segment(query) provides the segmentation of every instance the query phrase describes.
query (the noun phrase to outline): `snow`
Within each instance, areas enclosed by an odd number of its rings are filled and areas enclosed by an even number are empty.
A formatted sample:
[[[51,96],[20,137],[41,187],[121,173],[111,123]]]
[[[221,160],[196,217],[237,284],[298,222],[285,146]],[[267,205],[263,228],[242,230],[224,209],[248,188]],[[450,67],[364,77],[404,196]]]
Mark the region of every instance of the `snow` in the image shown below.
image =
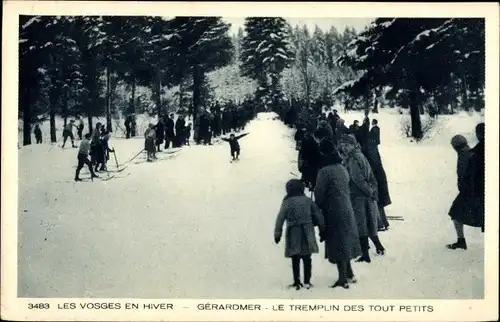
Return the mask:
[[[483,235],[479,229],[465,228],[469,249],[465,251],[449,251],[443,246],[457,238],[447,212],[457,192],[455,172],[456,155],[449,143],[453,134],[462,133],[473,143],[473,130],[480,116],[442,116],[442,131],[431,140],[415,144],[399,135],[400,114],[385,107],[376,116],[381,128],[381,153],[388,178],[393,204],[387,208],[388,215],[403,215],[405,221],[391,221],[391,229],[379,235],[388,252],[384,257],[373,256],[371,264],[352,264],[359,281],[349,291],[328,288],[337,277],[337,269],[325,260],[322,244],[319,253],[313,256],[313,290],[297,292],[284,287],[291,282],[291,264],[283,255],[283,244],[275,245],[272,234],[274,222],[284,193],[284,184],[297,170],[292,130],[275,120],[273,113],[263,113],[246,128],[250,135],[241,140],[242,154],[239,164],[229,164],[229,148],[226,143],[186,147],[174,158],[149,164],[131,164],[126,171],[130,176],[105,182],[83,183],[59,182],[72,179],[76,160],[76,149],[54,147],[50,152],[48,144],[26,146],[19,149],[19,280],[18,297],[168,298],[262,298],[307,299],[327,298],[428,299],[480,299],[484,294],[484,250]],[[112,138],[110,145],[116,148],[118,161],[123,163],[143,148],[142,132],[133,139]],[[341,114],[348,126],[355,119],[362,120],[362,112]],[[47,133],[47,121],[41,129]],[[140,122],[149,122],[144,116]]]
[[[32,24],[36,22],[39,22],[41,17],[39,16],[34,16],[33,18],[29,19],[26,23],[22,25],[22,28],[25,29],[31,25]]]

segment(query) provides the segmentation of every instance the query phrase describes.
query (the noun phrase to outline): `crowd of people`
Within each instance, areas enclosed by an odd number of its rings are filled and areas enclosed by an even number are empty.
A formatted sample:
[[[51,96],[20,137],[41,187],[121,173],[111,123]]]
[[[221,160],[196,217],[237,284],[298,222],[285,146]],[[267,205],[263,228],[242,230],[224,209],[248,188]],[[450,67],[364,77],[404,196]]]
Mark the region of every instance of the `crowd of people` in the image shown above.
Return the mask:
[[[156,158],[156,152],[161,152],[161,147],[164,142],[164,149],[172,147],[177,148],[186,145],[190,145],[191,136],[196,144],[212,145],[212,140],[227,134],[244,130],[247,123],[255,117],[255,110],[251,100],[246,100],[240,106],[236,106],[234,102],[230,101],[224,104],[216,102],[208,108],[201,109],[194,121],[194,130],[192,122],[186,122],[187,117],[186,113],[180,112],[176,120],[173,113],[167,116],[160,116],[156,124],[150,123],[144,134],[145,140],[145,149],[148,155],[147,160],[151,162]],[[234,135],[226,140],[231,140],[231,154],[235,160],[239,154],[239,146]],[[129,124],[134,124],[131,120]]]
[[[282,203],[275,225],[274,235],[276,244],[281,241],[283,224],[287,222],[285,257],[292,259],[293,282],[290,286],[298,289],[311,287],[311,254],[319,252],[313,228],[318,225],[320,236],[320,242],[325,242],[325,256],[331,264],[336,264],[338,271],[338,279],[331,287],[349,288],[349,284],[357,282],[350,261],[371,263],[369,240],[373,242],[377,254],[384,255],[386,251],[377,232],[388,230],[389,225],[384,208],[391,204],[387,179],[378,148],[380,144],[380,130],[377,119],[371,120],[366,116],[361,125],[356,119],[348,128],[335,110],[327,116],[323,113],[318,115],[309,109],[309,118],[297,118],[295,138],[298,152],[298,168],[302,175],[301,179],[290,179],[286,185],[286,195]],[[459,193],[450,210],[449,214],[454,223],[458,238],[457,242],[447,245],[447,249],[467,249],[463,229],[464,225],[484,228],[484,122],[476,127],[476,132],[479,143],[472,151],[463,136],[455,136],[452,140],[452,145],[458,154],[457,168]],[[302,284],[300,277],[300,261],[303,261],[304,277]],[[304,194],[307,187],[311,193],[311,199]]]

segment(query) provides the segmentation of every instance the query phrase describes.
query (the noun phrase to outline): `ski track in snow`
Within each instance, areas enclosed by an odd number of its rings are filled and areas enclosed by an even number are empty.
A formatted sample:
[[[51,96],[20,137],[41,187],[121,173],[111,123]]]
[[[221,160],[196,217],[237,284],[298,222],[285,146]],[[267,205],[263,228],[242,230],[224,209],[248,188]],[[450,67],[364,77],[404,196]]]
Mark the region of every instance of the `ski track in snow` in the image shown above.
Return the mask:
[[[390,231],[380,233],[381,240],[388,251],[382,258],[376,255],[372,246],[372,264],[352,263],[359,281],[348,290],[328,288],[337,278],[337,268],[324,260],[324,246],[320,243],[320,253],[313,255],[313,289],[297,291],[285,288],[292,282],[291,261],[284,258],[284,239],[278,246],[273,243],[274,222],[284,194],[284,184],[296,170],[293,131],[264,112],[246,128],[251,134],[240,140],[242,150],[240,163],[230,163],[229,145],[224,142],[208,146],[185,147],[176,157],[155,163],[131,164],[124,173],[131,172],[128,177],[115,180],[77,183],[60,181],[73,179],[77,149],[56,147],[50,151],[47,144],[27,146],[19,150],[19,196],[18,297],[164,298],[271,298],[444,299],[475,299],[484,297],[484,236],[479,229],[465,228],[469,249],[465,251],[446,250],[444,245],[457,239],[447,212],[456,194],[456,156],[449,144],[451,125],[441,132],[441,143],[415,145],[399,137],[399,118],[389,114],[377,114],[381,128],[381,152],[388,178],[393,204],[386,209],[389,216],[404,216],[404,221],[391,221]],[[143,148],[143,138],[129,140],[113,138],[110,145],[116,148],[119,163],[123,163]],[[459,129],[473,135],[475,121],[470,119]],[[362,120],[360,113],[342,115],[348,126],[355,118]],[[111,154],[110,169],[117,167]]]

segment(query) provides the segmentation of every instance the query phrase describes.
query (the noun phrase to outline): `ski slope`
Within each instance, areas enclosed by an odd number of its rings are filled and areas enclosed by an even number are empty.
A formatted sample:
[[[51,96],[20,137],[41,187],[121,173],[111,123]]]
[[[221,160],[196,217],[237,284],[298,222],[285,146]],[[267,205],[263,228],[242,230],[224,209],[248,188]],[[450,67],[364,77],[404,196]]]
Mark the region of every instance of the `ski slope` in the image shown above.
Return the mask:
[[[455,172],[456,156],[448,143],[454,134],[462,133],[472,140],[479,116],[443,117],[438,135],[418,144],[400,136],[399,115],[384,111],[377,116],[381,129],[381,153],[388,178],[393,204],[387,208],[388,215],[403,216],[405,221],[391,221],[390,231],[380,233],[381,240],[387,250],[385,257],[376,256],[372,247],[372,264],[354,263],[353,268],[359,281],[348,290],[328,288],[337,278],[337,269],[324,259],[323,245],[313,259],[313,289],[296,291],[285,287],[292,282],[291,261],[284,258],[284,244],[275,245],[273,238],[274,222],[283,197],[285,183],[296,170],[293,130],[286,127],[270,113],[262,113],[247,126],[248,136],[241,139],[241,161],[231,164],[228,144],[220,141],[211,146],[184,147],[177,155],[158,154],[163,160],[152,163],[131,163],[125,171],[130,176],[104,181],[73,183],[77,149],[63,149],[45,144],[22,147],[19,151],[19,198],[18,297],[165,298],[263,298],[440,299],[476,299],[484,297],[484,236],[479,229],[465,228],[469,250],[445,250],[445,244],[456,241],[456,236],[447,212],[457,192]],[[123,163],[142,149],[144,140],[113,138],[109,144],[116,148],[119,163]],[[360,112],[341,114],[348,126],[355,119],[362,120]],[[112,158],[108,166],[112,169],[116,167]]]

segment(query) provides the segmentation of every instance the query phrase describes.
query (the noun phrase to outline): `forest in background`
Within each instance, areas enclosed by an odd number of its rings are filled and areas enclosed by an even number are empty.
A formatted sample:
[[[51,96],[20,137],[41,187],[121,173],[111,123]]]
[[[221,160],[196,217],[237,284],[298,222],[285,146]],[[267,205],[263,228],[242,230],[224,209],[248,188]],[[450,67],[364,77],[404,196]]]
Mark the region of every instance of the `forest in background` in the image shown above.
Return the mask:
[[[196,117],[197,112],[216,102],[252,100],[259,110],[271,109],[282,115],[292,109],[298,113],[303,109],[340,105],[347,109],[364,109],[367,115],[385,106],[409,109],[411,116],[411,137],[422,138],[420,115],[426,113],[432,116],[484,108],[484,78],[485,68],[484,19],[409,18],[379,18],[358,34],[351,28],[340,31],[332,27],[328,32],[317,28],[310,30],[305,26],[291,26],[282,18],[247,18],[237,34],[229,35],[229,25],[219,17],[177,17],[173,18],[109,16],[19,16],[19,117],[23,123],[23,145],[31,144],[31,125],[46,120],[50,122],[51,141],[56,142],[55,116],[66,119],[79,115],[87,118],[91,130],[93,117],[106,116],[107,128],[112,131],[112,121],[133,113],[155,115],[181,110]]]

